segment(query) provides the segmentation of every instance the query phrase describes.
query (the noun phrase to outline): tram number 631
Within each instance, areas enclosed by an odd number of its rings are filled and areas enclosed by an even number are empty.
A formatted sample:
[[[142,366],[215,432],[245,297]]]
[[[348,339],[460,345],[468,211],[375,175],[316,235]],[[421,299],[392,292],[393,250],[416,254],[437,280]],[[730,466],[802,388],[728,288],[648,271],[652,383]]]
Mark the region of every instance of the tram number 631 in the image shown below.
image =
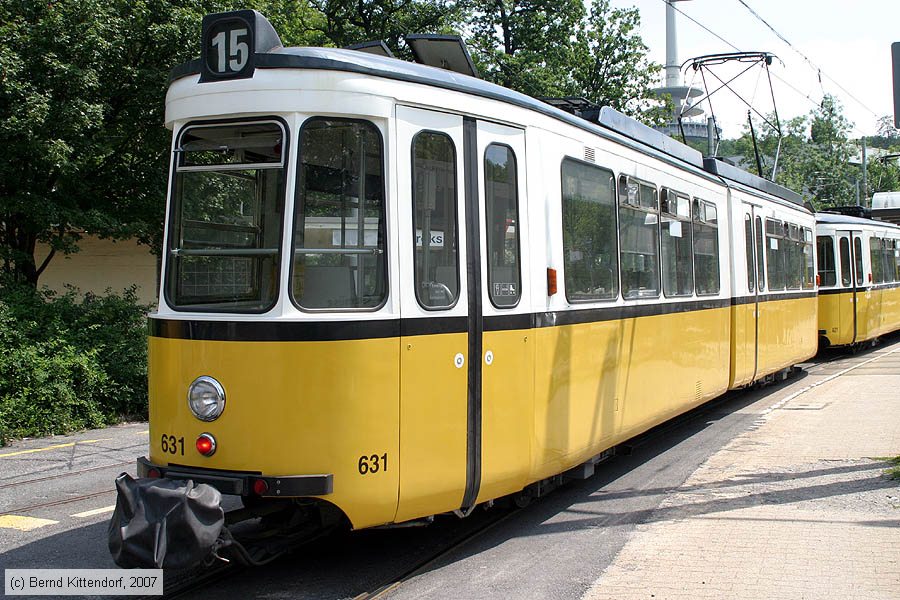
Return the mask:
[[[184,455],[184,437],[177,438],[173,435],[169,435],[163,434],[161,437],[161,448],[163,452],[174,455],[177,454]]]
[[[388,471],[388,456],[386,452],[380,456],[376,454],[370,455],[364,455],[359,458],[358,463],[358,472],[362,475],[378,473],[380,471]]]
[[[210,40],[211,46],[217,50],[216,72],[223,73],[229,71],[235,73],[239,72],[246,66],[249,56],[249,47],[247,42],[239,40],[249,35],[247,27],[220,32]]]

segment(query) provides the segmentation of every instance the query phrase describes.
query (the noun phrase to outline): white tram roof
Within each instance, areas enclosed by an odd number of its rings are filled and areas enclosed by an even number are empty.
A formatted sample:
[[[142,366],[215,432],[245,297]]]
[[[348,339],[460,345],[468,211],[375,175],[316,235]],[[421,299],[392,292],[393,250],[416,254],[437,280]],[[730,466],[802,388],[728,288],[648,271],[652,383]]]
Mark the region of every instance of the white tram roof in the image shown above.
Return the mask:
[[[819,212],[816,215],[816,222],[820,224],[837,225],[851,225],[875,227],[892,230],[900,231],[900,226],[888,222],[877,220],[857,217],[837,213]]]
[[[691,167],[715,179],[727,180],[728,185],[770,195],[807,210],[800,194],[714,158],[704,158],[701,153],[609,107],[603,107],[598,125],[561,110],[537,99],[483,80],[451,71],[393,58],[346,49],[307,47],[279,47],[255,55],[255,67],[263,69],[293,69],[341,71],[431,86],[495,100],[531,110],[556,119],[662,160],[682,169]],[[172,69],[170,83],[185,77],[199,75],[202,61],[196,59]],[[214,81],[201,85],[215,85]]]

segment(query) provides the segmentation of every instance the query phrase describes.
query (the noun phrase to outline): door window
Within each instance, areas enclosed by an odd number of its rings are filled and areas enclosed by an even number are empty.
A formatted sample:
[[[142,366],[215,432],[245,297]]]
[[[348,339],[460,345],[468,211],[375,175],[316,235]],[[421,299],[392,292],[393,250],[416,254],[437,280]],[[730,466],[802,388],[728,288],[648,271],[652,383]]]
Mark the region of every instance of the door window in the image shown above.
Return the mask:
[[[495,307],[504,308],[515,306],[520,299],[520,256],[516,156],[509,146],[498,144],[492,144],[486,149],[484,158],[485,180],[486,237],[487,241],[489,298]]]

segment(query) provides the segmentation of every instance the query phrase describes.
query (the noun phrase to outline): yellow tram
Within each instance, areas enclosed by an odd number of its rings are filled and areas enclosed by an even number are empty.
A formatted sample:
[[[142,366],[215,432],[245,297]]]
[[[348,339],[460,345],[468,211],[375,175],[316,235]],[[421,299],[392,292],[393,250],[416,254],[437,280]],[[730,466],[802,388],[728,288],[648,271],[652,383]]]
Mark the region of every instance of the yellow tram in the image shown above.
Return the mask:
[[[866,343],[900,328],[900,225],[840,214],[818,213],[817,218],[817,250],[818,272],[820,281],[818,327],[823,346],[842,346]]]
[[[173,132],[171,177],[159,310],[150,317],[150,453],[138,464],[140,477],[204,483],[255,506],[269,498],[302,498],[337,508],[354,529],[396,523],[452,512],[464,516],[476,505],[512,494],[538,495],[547,479],[586,475],[609,448],[733,388],[753,383],[812,356],[817,349],[814,217],[795,193],[701,154],[609,109],[593,123],[516,92],[451,71],[352,50],[282,47],[272,27],[257,12],[243,11],[204,18],[202,58],[175,70],[166,100],[166,124]]]

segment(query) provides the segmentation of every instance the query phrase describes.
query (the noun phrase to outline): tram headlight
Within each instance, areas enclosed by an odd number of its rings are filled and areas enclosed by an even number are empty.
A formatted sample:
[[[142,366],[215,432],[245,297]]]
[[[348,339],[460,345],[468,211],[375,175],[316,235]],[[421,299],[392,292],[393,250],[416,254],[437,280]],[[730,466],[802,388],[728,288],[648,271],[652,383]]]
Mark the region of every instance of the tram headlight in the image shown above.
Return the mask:
[[[213,378],[208,376],[200,376],[190,386],[188,392],[188,403],[191,411],[195,417],[203,421],[212,421],[218,418],[224,410],[225,404],[225,391],[221,384]]]

